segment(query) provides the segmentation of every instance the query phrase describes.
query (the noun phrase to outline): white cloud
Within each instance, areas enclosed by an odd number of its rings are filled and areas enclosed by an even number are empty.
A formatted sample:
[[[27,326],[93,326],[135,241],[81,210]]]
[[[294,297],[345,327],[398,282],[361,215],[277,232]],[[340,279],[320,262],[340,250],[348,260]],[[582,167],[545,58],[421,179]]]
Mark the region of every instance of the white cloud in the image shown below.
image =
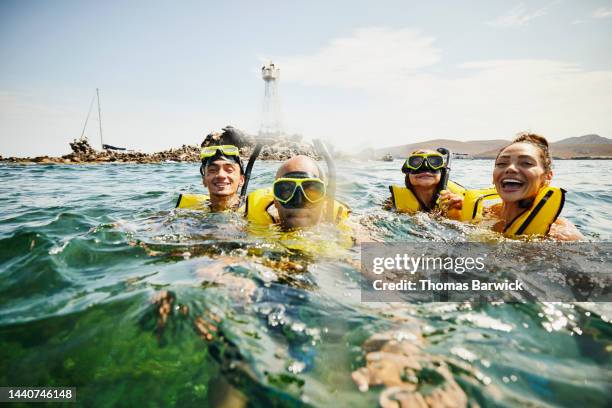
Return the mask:
[[[575,20],[571,22],[572,25],[576,25],[585,23],[585,20],[579,19]]]
[[[361,149],[368,143],[391,145],[433,138],[454,138],[462,140],[510,137],[520,130],[529,129],[540,132],[554,140],[594,132],[609,136],[612,132],[612,71],[589,71],[576,64],[550,60],[516,60],[468,61],[450,69],[439,69],[443,53],[436,47],[432,38],[411,30],[370,29],[357,31],[354,36],[334,41],[311,55],[276,57],[283,72],[283,81],[305,85],[316,85],[317,103],[306,102],[299,106],[287,106],[290,127],[295,127],[306,134],[315,136],[328,135],[335,143],[349,150]],[[358,103],[337,104],[337,87],[352,90]]]
[[[297,81],[310,85],[325,85],[351,88],[355,87],[368,89],[382,82],[399,81],[416,73],[421,69],[437,63],[440,59],[439,50],[433,47],[434,38],[423,35],[413,29],[365,28],[356,31],[352,36],[335,39],[313,55],[297,56],[286,58],[274,58],[275,61],[281,59],[282,80]]]
[[[601,19],[605,18],[612,17],[612,7],[605,8],[603,7],[596,10],[592,13],[592,17],[597,19]]]
[[[281,67],[281,94],[283,98],[283,112],[287,131],[301,133],[308,137],[328,138],[343,150],[359,150],[369,145],[388,146],[435,138],[471,140],[512,137],[518,131],[529,129],[543,134],[553,140],[590,133],[612,137],[612,70],[590,70],[570,62],[539,59],[521,60],[471,60],[452,65],[444,59],[444,52],[433,37],[417,30],[382,28],[361,29],[330,42],[312,53],[280,56],[272,59]],[[259,119],[254,100],[240,101],[232,109],[204,105],[193,106],[173,99],[163,103],[117,94],[103,106],[105,140],[112,144],[151,151],[189,143],[199,143],[204,132],[230,124],[256,132]],[[89,94],[81,101],[60,103],[55,95],[14,95],[0,91],[0,155],[65,154],[68,148],[67,142],[80,135],[89,102]],[[94,123],[91,137],[97,137]]]
[[[505,14],[491,21],[487,22],[488,25],[499,28],[511,28],[523,26],[533,19],[546,15],[547,11],[547,7],[545,7],[531,11],[527,9],[523,3],[520,3]]]

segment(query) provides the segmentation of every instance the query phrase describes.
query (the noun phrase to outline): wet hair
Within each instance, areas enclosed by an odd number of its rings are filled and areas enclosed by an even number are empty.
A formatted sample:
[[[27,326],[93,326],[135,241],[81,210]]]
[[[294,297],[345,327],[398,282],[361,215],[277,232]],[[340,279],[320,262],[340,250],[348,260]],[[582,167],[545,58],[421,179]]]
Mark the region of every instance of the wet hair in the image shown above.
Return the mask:
[[[508,147],[514,144],[519,143],[525,143],[530,144],[538,148],[545,172],[545,173],[549,174],[552,170],[552,159],[550,154],[548,141],[543,136],[531,133],[526,132],[524,133],[519,133],[511,143],[500,150],[496,158]]]

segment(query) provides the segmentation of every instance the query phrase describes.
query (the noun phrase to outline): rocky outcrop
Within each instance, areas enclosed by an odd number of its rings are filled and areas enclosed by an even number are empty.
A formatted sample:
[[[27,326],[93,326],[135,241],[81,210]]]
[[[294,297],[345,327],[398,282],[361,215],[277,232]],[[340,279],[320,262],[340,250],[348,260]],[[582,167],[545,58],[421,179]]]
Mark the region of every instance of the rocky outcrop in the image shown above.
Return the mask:
[[[301,135],[294,135],[290,136],[279,136],[265,140],[265,144],[260,152],[259,159],[264,160],[276,160],[280,161],[285,160],[297,155],[305,155],[318,160],[319,157],[313,147],[309,144],[303,143]],[[239,146],[241,158],[249,158],[257,142],[254,136],[247,135],[241,131],[231,126],[227,126],[220,132],[212,133],[206,136],[201,146],[220,145],[229,144]]]
[[[220,131],[211,133],[206,136],[201,145],[203,147],[213,145],[221,145],[225,144],[234,145],[240,148],[255,145],[255,138],[251,136],[247,136],[244,132],[232,126],[228,125]]]
[[[107,163],[111,162],[126,163],[156,163],[170,161],[184,161],[195,162],[199,161],[200,148],[196,146],[190,146],[184,145],[180,147],[150,154],[132,151],[121,151],[107,150],[99,151],[92,148],[87,139],[79,139],[70,143],[72,152],[61,157],[53,157],[43,156],[31,158],[22,158],[12,157],[2,160],[8,162],[24,163],[31,162],[44,164],[49,163],[67,164],[74,163]]]
[[[199,147],[194,145],[184,145],[180,147],[149,154],[135,151],[95,150],[89,143],[87,139],[79,139],[69,143],[72,152],[61,157],[55,157],[43,156],[31,158],[24,158],[12,157],[0,159],[5,162],[22,163],[56,163],[60,164],[81,163],[148,163],[171,162],[198,162],[201,147],[216,145],[232,144],[240,147],[240,154],[243,159],[249,158],[256,144],[256,138],[246,134],[238,129],[228,125],[220,131],[211,133],[206,136]],[[303,143],[300,134],[292,136],[280,136],[266,140],[258,159],[263,160],[275,160],[282,161],[297,155],[306,155],[318,160],[319,158],[311,144]]]
[[[83,156],[87,156],[96,154],[96,152],[90,145],[87,139],[76,139],[69,144],[74,155]]]

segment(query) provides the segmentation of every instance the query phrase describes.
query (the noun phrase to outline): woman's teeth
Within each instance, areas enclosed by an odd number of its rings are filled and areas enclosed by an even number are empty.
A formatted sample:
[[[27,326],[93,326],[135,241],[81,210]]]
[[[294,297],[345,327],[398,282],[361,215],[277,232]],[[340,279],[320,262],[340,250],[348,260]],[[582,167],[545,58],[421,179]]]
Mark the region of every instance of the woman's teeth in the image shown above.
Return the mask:
[[[524,183],[521,181],[520,180],[507,178],[507,179],[502,180],[502,186],[503,188],[510,187],[521,187]]]

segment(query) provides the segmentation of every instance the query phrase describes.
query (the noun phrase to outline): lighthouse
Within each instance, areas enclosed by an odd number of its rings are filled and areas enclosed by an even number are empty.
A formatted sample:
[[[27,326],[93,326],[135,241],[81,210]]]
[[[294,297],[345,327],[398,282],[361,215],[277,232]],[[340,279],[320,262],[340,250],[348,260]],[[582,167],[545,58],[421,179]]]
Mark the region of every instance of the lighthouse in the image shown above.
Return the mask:
[[[280,103],[280,97],[278,91],[278,83],[280,75],[280,69],[274,63],[270,62],[261,67],[262,78],[265,85],[262,112],[262,120],[259,135],[266,137],[277,137],[281,135],[282,131],[282,125]]]

